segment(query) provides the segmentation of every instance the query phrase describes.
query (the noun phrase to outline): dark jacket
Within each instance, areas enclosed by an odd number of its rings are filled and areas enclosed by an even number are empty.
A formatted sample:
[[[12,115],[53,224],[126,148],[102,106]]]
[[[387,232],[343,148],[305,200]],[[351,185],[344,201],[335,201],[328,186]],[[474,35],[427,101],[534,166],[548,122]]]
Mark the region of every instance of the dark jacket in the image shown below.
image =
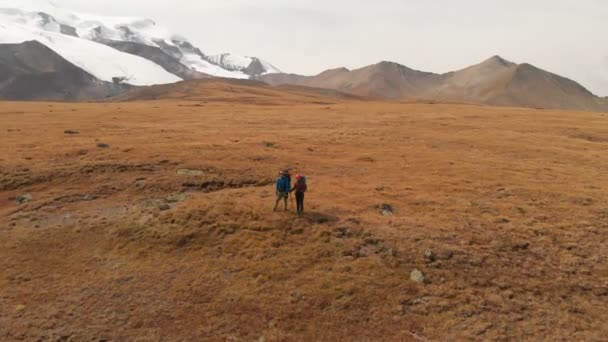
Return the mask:
[[[296,191],[298,193],[303,193],[307,191],[307,186],[305,182],[297,180],[290,192]]]
[[[289,192],[291,187],[289,178],[287,177],[279,177],[276,182],[276,191],[279,192],[285,192],[285,193]]]

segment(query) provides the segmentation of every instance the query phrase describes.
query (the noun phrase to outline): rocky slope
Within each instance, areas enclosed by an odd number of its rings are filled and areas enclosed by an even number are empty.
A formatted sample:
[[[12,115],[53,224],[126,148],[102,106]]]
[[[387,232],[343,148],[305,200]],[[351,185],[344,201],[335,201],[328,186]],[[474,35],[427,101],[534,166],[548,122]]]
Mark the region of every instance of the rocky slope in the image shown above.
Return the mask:
[[[129,88],[128,86],[101,81],[63,58],[52,50],[39,42],[33,41],[20,44],[8,44],[0,45],[0,99],[9,100],[66,100],[75,101],[82,100],[99,99],[118,94]]]

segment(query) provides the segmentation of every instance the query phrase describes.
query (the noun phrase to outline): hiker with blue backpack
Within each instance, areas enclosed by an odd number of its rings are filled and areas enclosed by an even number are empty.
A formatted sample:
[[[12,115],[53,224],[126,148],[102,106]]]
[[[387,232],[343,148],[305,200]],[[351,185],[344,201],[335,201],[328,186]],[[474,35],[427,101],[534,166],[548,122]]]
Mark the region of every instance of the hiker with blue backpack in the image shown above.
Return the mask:
[[[275,205],[273,210],[276,211],[278,205],[281,200],[284,200],[284,210],[287,211],[289,206],[287,204],[290,192],[291,184],[291,177],[288,170],[282,170],[279,177],[276,181],[276,193],[277,197]]]
[[[290,193],[295,191],[296,196],[297,210],[297,215],[300,216],[304,213],[304,195],[307,190],[306,179],[303,175],[298,175],[295,176],[296,181],[293,187],[290,191]]]

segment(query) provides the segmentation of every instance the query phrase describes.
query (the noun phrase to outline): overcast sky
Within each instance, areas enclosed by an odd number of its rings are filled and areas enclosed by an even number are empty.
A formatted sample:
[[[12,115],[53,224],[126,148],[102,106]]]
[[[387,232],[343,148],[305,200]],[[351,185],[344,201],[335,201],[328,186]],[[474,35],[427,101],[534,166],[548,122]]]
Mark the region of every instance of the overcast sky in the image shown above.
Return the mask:
[[[61,7],[102,14],[147,17],[187,38],[209,54],[227,52],[262,57],[284,71],[305,74],[315,74],[329,68],[339,67],[356,68],[386,60],[397,62],[412,68],[427,71],[444,72],[462,68],[497,54],[514,62],[527,62],[578,81],[598,95],[608,96],[608,0],[407,0],[198,0],[53,0]]]

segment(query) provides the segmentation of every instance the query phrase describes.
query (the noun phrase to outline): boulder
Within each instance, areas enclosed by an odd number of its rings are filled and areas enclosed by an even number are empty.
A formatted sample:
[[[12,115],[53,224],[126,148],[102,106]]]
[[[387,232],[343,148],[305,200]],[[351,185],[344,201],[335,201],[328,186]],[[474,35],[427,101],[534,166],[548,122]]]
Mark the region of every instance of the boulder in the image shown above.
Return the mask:
[[[415,282],[419,283],[423,283],[425,282],[425,278],[423,274],[420,270],[416,269],[415,269],[411,272],[410,277],[410,279]]]
[[[392,206],[388,204],[383,204],[378,207],[379,209],[380,214],[381,214],[384,216],[393,216],[394,214],[394,210]]]
[[[33,199],[32,195],[28,194],[24,194],[26,195],[20,195],[15,198],[15,203],[18,204],[24,204],[32,201]]]
[[[204,175],[204,171],[195,169],[180,169],[176,171],[178,175],[187,176],[199,176]]]

